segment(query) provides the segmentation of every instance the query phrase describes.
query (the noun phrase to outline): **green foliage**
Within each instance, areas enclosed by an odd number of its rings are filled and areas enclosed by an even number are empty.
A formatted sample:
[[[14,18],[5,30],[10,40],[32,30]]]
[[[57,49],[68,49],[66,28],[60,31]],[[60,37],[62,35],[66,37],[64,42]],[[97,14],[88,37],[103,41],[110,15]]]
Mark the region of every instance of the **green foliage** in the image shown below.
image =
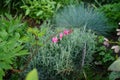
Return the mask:
[[[53,0],[56,2],[61,4],[61,6],[69,5],[72,4],[78,4],[83,0]]]
[[[5,71],[9,69],[12,69],[11,63],[12,65],[14,61],[17,56],[21,56],[26,54],[28,53],[27,50],[23,49],[25,47],[22,45],[22,41],[21,43],[20,39],[22,35],[22,31],[24,31],[24,28],[25,24],[20,23],[20,17],[15,19],[11,16],[7,14],[6,15],[5,17],[1,16],[0,19],[1,17],[0,22],[0,27],[1,25],[0,30],[0,80],[2,80],[2,77],[5,76]]]
[[[82,79],[79,80],[109,80],[108,74],[107,76],[106,73],[107,73],[106,70],[101,69],[96,67],[93,69],[93,65],[91,66],[85,67],[84,70],[86,74],[87,79],[82,78]]]
[[[16,13],[19,11],[20,13],[20,7],[23,3],[23,0],[0,0],[0,5],[1,9],[0,10],[4,10],[9,13],[15,14]]]
[[[38,19],[45,20],[50,18],[53,14],[55,10],[55,8],[56,2],[55,2],[51,0],[35,0],[31,1],[33,0],[28,0],[28,2],[27,2],[22,6],[20,7],[23,8],[25,11],[25,15],[27,15],[33,18]]]
[[[78,29],[73,29],[73,32],[71,34],[64,36],[64,38],[57,43],[56,44],[51,41],[51,36],[56,35],[54,36],[59,36],[58,32],[62,32],[64,30],[60,28],[54,29],[56,30],[51,30],[51,28],[47,31],[46,35],[42,38],[41,38],[39,42],[44,41],[42,42],[46,42],[45,43],[43,47],[39,48],[38,53],[34,58],[29,65],[28,70],[25,71],[27,71],[31,70],[34,67],[36,67],[39,72],[39,76],[42,80],[46,80],[50,79],[54,80],[56,79],[60,79],[60,75],[61,76],[63,76],[63,78],[61,77],[63,80],[67,74],[68,75],[69,75],[73,72],[74,73],[80,72],[81,68],[82,64],[81,66],[83,55],[82,57],[85,44],[86,42],[86,53],[84,63],[84,65],[89,65],[89,64],[92,60],[93,59],[92,56],[93,53],[95,48],[95,44],[94,39],[95,41],[96,36],[89,31],[88,32],[82,31],[77,28]],[[71,76],[72,79],[76,77]],[[76,75],[77,76],[80,74]],[[63,75],[64,73],[65,75]]]
[[[107,49],[106,48],[103,44],[104,40],[104,37],[103,36],[99,36],[97,39],[96,51],[94,55],[96,58],[95,59],[96,63],[99,63],[99,65],[102,65],[107,68],[115,59],[115,57],[113,55],[113,51],[110,49],[111,50]]]
[[[115,71],[120,71],[120,58],[119,58],[111,64],[108,69],[108,70]]]
[[[34,69],[28,73],[26,79],[24,80],[38,80],[38,73],[36,69]]]
[[[109,80],[119,80],[120,78],[120,72],[112,71],[114,72],[111,72],[109,76]]]
[[[26,46],[29,48],[31,46],[37,46],[35,45],[42,46],[43,44],[43,42],[39,42],[39,39],[43,37],[46,32],[47,29],[45,28],[43,29],[42,27],[40,31],[38,28],[30,28],[30,26],[27,30],[27,34],[26,32],[25,36],[22,37],[21,40],[28,45],[30,46]]]
[[[90,29],[96,31],[98,33],[105,34],[105,32],[109,30],[110,26],[109,28],[106,22],[107,22],[107,20],[102,13],[100,13],[96,11],[92,8],[88,7],[86,7],[82,4],[78,6],[72,5],[66,7],[57,13],[54,19],[57,26],[61,27],[65,26],[66,27],[81,27],[86,26],[86,29]]]
[[[100,7],[99,10],[100,11],[104,13],[105,13],[105,15],[108,19],[110,24],[115,25],[113,26],[117,27],[116,24],[117,26],[120,19],[120,3],[113,3],[115,4],[111,4],[105,5]]]
[[[93,4],[99,7],[105,5],[105,4],[109,4],[118,3],[120,1],[118,0],[82,0],[82,1]]]

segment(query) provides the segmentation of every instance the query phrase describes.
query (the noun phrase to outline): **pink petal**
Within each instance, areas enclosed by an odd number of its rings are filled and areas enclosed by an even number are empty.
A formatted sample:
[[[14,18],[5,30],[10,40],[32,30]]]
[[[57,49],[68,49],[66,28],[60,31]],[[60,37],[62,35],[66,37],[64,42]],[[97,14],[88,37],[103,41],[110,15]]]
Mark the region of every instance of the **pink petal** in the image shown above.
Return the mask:
[[[53,43],[57,43],[58,42],[58,38],[57,37],[53,37],[52,40]]]
[[[63,38],[63,33],[61,33],[59,34],[60,40]]]
[[[69,34],[69,30],[64,29],[66,30],[63,31],[64,35],[68,35]]]

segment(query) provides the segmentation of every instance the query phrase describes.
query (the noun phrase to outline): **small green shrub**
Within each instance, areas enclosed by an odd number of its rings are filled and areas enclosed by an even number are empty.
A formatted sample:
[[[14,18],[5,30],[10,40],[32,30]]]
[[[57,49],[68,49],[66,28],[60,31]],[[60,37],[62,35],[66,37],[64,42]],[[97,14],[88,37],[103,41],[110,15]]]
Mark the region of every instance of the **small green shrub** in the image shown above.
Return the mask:
[[[119,21],[120,21],[120,3],[116,3],[112,4],[108,4],[100,7],[99,10],[99,11],[103,12],[108,19],[109,24],[113,25],[113,26],[117,26]],[[115,27],[115,28],[116,28],[117,27]]]
[[[98,33],[105,34],[107,30],[108,32],[110,27],[110,26],[108,27],[107,23],[107,19],[105,18],[103,14],[96,11],[92,8],[88,7],[86,7],[82,4],[78,6],[72,5],[66,7],[57,13],[54,19],[55,22],[57,26],[61,27],[65,26],[66,27],[79,27],[83,28],[81,27],[86,26],[86,29],[90,29],[96,31]]]
[[[90,32],[92,31],[85,32],[87,31],[81,31],[81,29],[73,29],[73,33],[72,31],[71,34],[64,36],[62,40],[61,39],[58,43],[54,43],[51,41],[52,37],[57,36],[59,36],[59,32],[61,32],[64,30],[60,28],[59,28],[52,30],[50,27],[47,32],[45,36],[44,37],[40,39],[40,43],[42,41],[46,43],[42,46],[44,47],[39,48],[39,50],[37,54],[34,58],[29,65],[27,70],[25,71],[27,72],[33,68],[34,67],[36,67],[39,73],[39,75],[40,79],[45,80],[51,79],[53,80],[60,79],[64,79],[65,77],[66,76],[75,73],[74,75],[78,76],[80,74],[76,75],[76,73],[80,72],[80,71],[82,67],[81,63],[84,62],[84,66],[89,64],[92,60],[93,59],[92,56],[93,53],[95,48],[95,42],[94,42],[96,37],[95,35]],[[85,54],[85,58],[83,61],[83,53],[87,53]],[[70,78],[77,78],[74,76],[70,76],[72,77],[67,77]],[[83,51],[84,49],[85,46],[85,52]]]
[[[25,15],[27,15],[32,18],[37,19],[45,20],[50,18],[50,16],[51,18],[55,10],[55,8],[56,2],[55,2],[51,0],[35,0],[31,1],[33,0],[28,0],[28,2],[27,2],[22,6],[20,7],[23,8],[25,11]]]
[[[0,22],[0,27],[1,25],[0,30],[0,80],[3,80],[3,76],[5,76],[5,71],[13,68],[13,66],[11,66],[14,62],[16,57],[18,56],[22,56],[23,55],[28,54],[27,50],[24,49],[24,45],[23,47],[21,40],[20,42],[20,39],[23,34],[22,33],[24,32],[25,24],[20,23],[20,17],[15,19],[11,16],[6,14],[6,16],[5,17],[1,16],[0,19],[1,17]]]

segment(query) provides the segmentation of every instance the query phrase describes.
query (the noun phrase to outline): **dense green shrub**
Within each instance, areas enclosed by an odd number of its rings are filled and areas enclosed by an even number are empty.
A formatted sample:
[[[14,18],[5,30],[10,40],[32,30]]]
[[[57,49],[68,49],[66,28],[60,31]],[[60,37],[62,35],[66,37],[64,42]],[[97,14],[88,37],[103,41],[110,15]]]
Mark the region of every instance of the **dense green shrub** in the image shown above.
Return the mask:
[[[0,19],[0,27],[1,25],[0,30],[0,80],[4,79],[1,77],[5,76],[5,71],[13,68],[14,67],[10,65],[15,65],[13,64],[15,60],[15,59],[17,56],[21,56],[26,54],[28,53],[27,50],[24,49],[24,45],[23,47],[21,40],[20,42],[20,39],[23,34],[22,34],[25,28],[25,24],[21,23],[20,22],[21,18],[20,20],[20,17],[15,19],[11,16],[9,15],[4,16],[6,17],[1,16]]]
[[[58,3],[62,4],[60,5],[63,6],[73,4],[78,4],[83,0],[53,0],[56,1]]]
[[[66,27],[84,27],[82,26],[86,25],[86,29],[90,29],[96,31],[98,33],[104,34],[105,32],[109,30],[110,26],[108,27],[107,23],[107,19],[105,18],[103,14],[96,11],[92,8],[88,7],[85,7],[85,6],[81,4],[82,5],[77,6],[71,5],[66,7],[57,13],[54,19],[55,22],[57,26],[61,27],[65,26]]]
[[[99,10],[104,13],[105,13],[105,15],[108,19],[110,24],[114,25],[116,28],[117,26],[116,25],[118,25],[118,23],[120,20],[120,3],[114,3],[116,4],[111,4],[105,5],[100,7]]]
[[[55,2],[51,0],[35,0],[31,1],[33,0],[30,0],[26,1],[26,3],[20,8],[23,8],[25,11],[25,15],[27,15],[32,18],[36,19],[40,19],[45,20],[51,17],[53,14],[55,10],[55,8],[56,2]]]
[[[53,30],[50,28],[46,34],[40,41],[46,42],[45,43],[39,50],[37,54],[31,62],[28,67],[27,72],[33,68],[36,67],[39,73],[39,75],[40,79],[45,80],[51,79],[54,80],[58,79],[57,80],[62,78],[63,80],[65,77],[65,75],[70,75],[72,73],[77,76],[80,75],[75,73],[79,73],[81,69],[81,63],[84,62],[84,65],[89,65],[89,64],[92,60],[93,59],[92,56],[93,53],[95,48],[95,42],[94,42],[96,37],[95,35],[90,32],[92,31],[85,32],[87,31],[81,31],[83,30],[76,28],[78,29],[73,29],[73,33],[72,31],[71,34],[64,36],[62,40],[61,39],[58,43],[54,43],[51,41],[52,37],[57,36],[59,36],[59,32],[61,32],[64,30],[60,28]],[[85,59],[83,61],[83,54],[86,53],[85,55]],[[75,76],[71,76],[70,78],[75,78]],[[35,50],[33,47],[33,52],[35,52]],[[61,76],[63,77],[60,77]]]
[[[110,4],[117,3],[120,1],[118,0],[81,0],[84,2],[92,4],[98,7],[102,6],[106,4]]]

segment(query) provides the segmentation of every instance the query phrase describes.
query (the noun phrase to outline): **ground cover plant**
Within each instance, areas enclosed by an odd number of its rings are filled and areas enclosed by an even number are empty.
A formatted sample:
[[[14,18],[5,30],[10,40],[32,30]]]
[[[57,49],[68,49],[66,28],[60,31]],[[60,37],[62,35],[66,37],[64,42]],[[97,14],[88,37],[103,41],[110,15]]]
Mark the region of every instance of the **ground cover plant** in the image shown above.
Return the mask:
[[[44,80],[49,79],[56,80],[57,78],[64,79],[69,79],[69,77],[65,77],[64,75],[69,76],[69,74],[73,73],[80,73],[81,70],[84,65],[89,65],[89,64],[92,60],[93,59],[92,56],[93,53],[95,48],[95,44],[94,41],[96,37],[91,31],[81,31],[78,27],[78,29],[65,29],[57,28],[59,29],[52,30],[50,29],[48,30],[46,35],[39,41],[43,41],[42,42],[48,38],[52,35],[55,35],[45,44],[39,49],[37,54],[32,60],[28,67],[28,68],[27,72],[33,68],[34,67],[36,67],[38,71],[40,78],[40,79]],[[73,79],[75,78],[76,79],[74,76]],[[74,75],[76,74],[72,74]],[[76,76],[78,76],[77,74]],[[50,76],[47,76],[48,75]]]

